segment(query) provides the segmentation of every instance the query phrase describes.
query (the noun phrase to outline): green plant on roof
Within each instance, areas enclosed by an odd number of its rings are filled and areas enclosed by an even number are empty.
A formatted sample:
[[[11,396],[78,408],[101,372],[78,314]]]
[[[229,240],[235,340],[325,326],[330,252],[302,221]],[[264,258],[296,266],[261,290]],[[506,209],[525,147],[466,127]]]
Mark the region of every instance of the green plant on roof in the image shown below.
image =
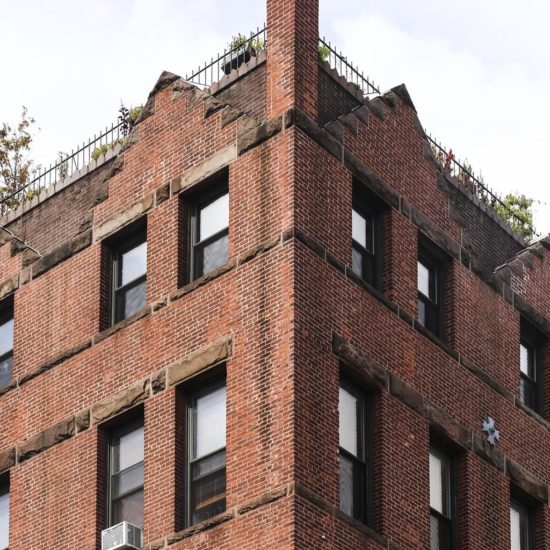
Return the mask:
[[[330,50],[328,46],[320,45],[318,49],[318,53],[319,59],[323,63],[328,61],[329,59],[330,54]]]
[[[103,144],[93,150],[91,155],[93,160],[98,160],[101,156],[106,154],[110,150],[114,149],[117,144],[122,144],[123,140],[124,139],[120,138],[109,143]]]
[[[534,199],[518,193],[509,193],[500,200],[503,202],[496,202],[492,207],[495,212],[508,223],[513,230],[530,242],[536,235],[535,229],[533,223],[533,205],[536,203]]]
[[[230,50],[232,50],[242,48],[248,44],[249,40],[246,36],[239,33],[235,36],[232,39],[228,44],[229,51]]]

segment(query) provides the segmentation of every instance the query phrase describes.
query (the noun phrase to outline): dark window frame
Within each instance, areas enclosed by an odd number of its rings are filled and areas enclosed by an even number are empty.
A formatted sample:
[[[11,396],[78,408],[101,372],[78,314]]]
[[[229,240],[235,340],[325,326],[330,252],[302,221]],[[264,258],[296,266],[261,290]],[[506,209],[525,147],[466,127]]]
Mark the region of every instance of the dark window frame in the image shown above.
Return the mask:
[[[135,488],[113,499],[113,477],[120,472],[114,473],[114,457],[115,447],[113,443],[116,438],[133,431],[142,426],[145,434],[145,427],[143,414],[137,414],[134,410],[129,416],[125,416],[123,420],[118,419],[113,425],[109,425],[106,429],[106,445],[107,454],[106,461],[107,467],[106,472],[107,476],[106,483],[106,515],[107,523],[106,527],[110,527],[114,525],[114,501],[119,500],[129,495],[145,488],[145,475],[141,487]],[[142,463],[134,464],[124,471],[134,468],[140,464],[145,465],[145,458]]]
[[[6,324],[10,321],[14,320],[14,315],[13,298],[8,298],[0,303],[0,325]],[[7,384],[9,384],[13,378],[13,359],[14,341],[12,341],[11,349],[5,353],[0,356],[0,362],[10,360],[11,377]]]
[[[109,314],[110,326],[114,325],[126,319],[123,308],[125,302],[119,296],[124,295],[129,291],[147,281],[147,263],[145,274],[123,285],[119,283],[121,271],[122,256],[129,251],[144,243],[147,243],[147,228],[145,223],[141,220],[137,225],[133,225],[129,228],[118,234],[110,241],[108,245],[110,252],[110,273]],[[145,291],[147,293],[147,285]]]
[[[521,370],[521,355],[519,368],[520,376],[520,399],[523,404],[539,414],[543,401],[542,364],[542,347],[544,340],[544,336],[535,328],[522,318],[520,325],[520,354],[522,345],[531,353],[534,364],[533,369],[535,379],[532,378]],[[526,383],[532,390],[532,401],[528,402],[521,396],[521,388]]]
[[[10,491],[10,479],[9,474],[0,475],[0,495],[8,494],[8,507],[9,505],[8,514],[8,544],[9,542],[10,522],[10,514],[11,504],[10,500],[11,496]],[[0,550],[9,550],[9,544],[6,547],[0,548]]]
[[[418,308],[417,317],[419,323],[427,330],[440,339],[443,331],[443,313],[444,265],[445,261],[440,253],[420,241],[418,247],[417,270],[419,262],[426,267],[430,274],[430,278],[433,275],[435,279],[434,286],[434,298],[427,296],[421,292],[417,285],[417,301],[423,303],[426,309],[431,315],[430,319],[425,315],[424,321],[420,319],[420,308]]]
[[[380,291],[382,288],[382,276],[383,268],[382,264],[383,246],[382,231],[384,207],[380,200],[367,191],[355,184],[352,192],[353,196],[352,201],[352,214],[354,210],[369,223],[372,231],[372,251],[369,250],[354,239],[352,233],[352,254],[354,249],[360,254],[362,259],[361,274],[355,272],[357,276],[376,289]],[[370,271],[366,268],[366,264],[370,264]]]
[[[227,445],[222,449],[217,449],[199,459],[192,460],[191,455],[193,447],[194,427],[193,410],[197,397],[203,396],[222,388],[227,388],[226,377],[215,376],[204,379],[204,384],[193,384],[183,390],[185,438],[184,458],[183,462],[184,468],[184,506],[183,515],[185,527],[190,527],[200,522],[193,522],[193,496],[192,467],[194,463],[202,462],[223,452],[225,455],[224,467],[225,473],[225,483],[227,483]],[[227,485],[224,495],[225,511],[227,508],[226,501],[227,489]],[[227,434],[227,424],[226,426],[226,436]]]
[[[446,516],[438,511],[433,509],[430,504],[430,518],[435,517],[439,522],[443,522],[449,526],[449,546],[446,548],[439,548],[439,550],[455,550],[457,547],[457,538],[458,534],[457,523],[457,492],[458,486],[456,456],[452,454],[437,444],[431,443],[429,449],[429,454],[439,455],[449,461],[449,472],[446,491],[447,493],[447,505],[449,509],[449,515]]]
[[[338,448],[338,457],[343,456],[353,464],[357,464],[361,471],[361,477],[359,481],[353,479],[354,490],[359,496],[359,509],[354,511],[351,517],[367,525],[372,527],[374,519],[373,500],[373,430],[373,401],[371,396],[361,388],[346,378],[341,377],[339,383],[340,387],[358,399],[361,404],[361,410],[357,420],[360,433],[358,440],[360,442],[363,456],[359,459],[341,447],[339,441]]]
[[[534,511],[533,508],[514,496],[512,496],[510,500],[510,511],[514,505],[520,511],[520,515],[523,511],[527,517],[527,529],[525,533],[527,537],[527,540],[523,539],[520,545],[526,544],[527,546],[523,550],[535,550],[536,535]],[[510,526],[510,536],[511,534],[511,524]]]
[[[200,233],[200,212],[206,207],[225,195],[229,195],[229,190],[228,171],[223,169],[222,173],[216,175],[210,179],[197,191],[189,198],[189,221],[188,238],[189,245],[188,260],[189,264],[188,275],[188,281],[191,282],[205,275],[203,272],[203,257],[198,255],[203,251],[205,247],[225,237],[229,237],[229,224],[223,229],[201,241],[197,239]]]

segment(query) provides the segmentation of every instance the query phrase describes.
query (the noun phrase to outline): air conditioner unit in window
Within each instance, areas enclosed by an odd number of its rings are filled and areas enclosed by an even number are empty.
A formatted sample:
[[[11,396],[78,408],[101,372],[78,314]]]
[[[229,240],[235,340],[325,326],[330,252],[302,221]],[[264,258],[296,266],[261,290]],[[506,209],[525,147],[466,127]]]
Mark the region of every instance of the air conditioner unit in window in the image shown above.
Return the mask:
[[[102,550],[137,550],[141,548],[142,544],[142,530],[139,528],[125,521],[102,531]]]

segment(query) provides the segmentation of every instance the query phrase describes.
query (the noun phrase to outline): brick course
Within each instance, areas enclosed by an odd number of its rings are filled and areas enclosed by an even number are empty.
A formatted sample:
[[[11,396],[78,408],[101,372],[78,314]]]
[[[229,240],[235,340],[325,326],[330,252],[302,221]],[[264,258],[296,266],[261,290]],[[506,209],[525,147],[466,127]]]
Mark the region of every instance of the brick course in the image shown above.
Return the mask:
[[[98,548],[101,529],[105,528],[106,424],[135,409],[143,413],[145,430],[145,549],[351,548],[410,550],[429,547],[429,444],[436,440],[456,457],[458,549],[509,549],[509,495],[519,495],[535,509],[537,550],[550,550],[548,491],[550,484],[550,399],[546,398],[538,415],[520,403],[519,340],[522,317],[550,338],[549,239],[527,247],[449,180],[429,154],[415,108],[402,85],[371,101],[354,98],[317,58],[318,4],[315,0],[268,0],[269,48],[266,59],[212,95],[163,72],[149,99],[146,114],[118,156],[10,222],[10,228],[38,247],[45,257],[39,260],[0,234],[0,297],[14,300],[15,325],[13,383],[0,391],[0,471],[10,478],[10,550]],[[182,403],[187,392],[215,376],[225,377],[227,386],[227,513],[186,530],[183,518],[185,431]],[[372,399],[373,518],[367,527],[339,511],[338,424],[338,380],[343,377],[362,388]],[[187,206],[220,170],[227,177],[230,200],[228,264],[194,282],[187,277]],[[109,239],[120,230],[147,220],[147,307],[131,318],[110,328],[106,308],[109,286]],[[382,286],[377,290],[360,280],[351,269],[351,212],[353,187],[377,196],[383,204]],[[417,243],[431,240],[444,254],[444,330],[438,339],[417,323]],[[503,435],[496,449],[487,445],[480,423],[490,414]],[[544,346],[543,385],[550,396],[549,345]],[[344,115],[337,127],[325,124]]]

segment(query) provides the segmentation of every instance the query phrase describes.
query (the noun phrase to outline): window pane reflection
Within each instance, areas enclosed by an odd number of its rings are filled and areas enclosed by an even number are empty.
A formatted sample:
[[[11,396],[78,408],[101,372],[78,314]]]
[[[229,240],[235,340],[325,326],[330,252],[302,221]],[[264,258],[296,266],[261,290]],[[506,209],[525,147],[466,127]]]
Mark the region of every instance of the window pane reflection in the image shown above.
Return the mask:
[[[144,242],[139,245],[122,254],[121,257],[121,281],[120,283],[122,286],[146,274],[147,258],[147,243]]]
[[[229,194],[227,193],[201,209],[200,214],[199,240],[202,241],[219,232],[229,226]]]

